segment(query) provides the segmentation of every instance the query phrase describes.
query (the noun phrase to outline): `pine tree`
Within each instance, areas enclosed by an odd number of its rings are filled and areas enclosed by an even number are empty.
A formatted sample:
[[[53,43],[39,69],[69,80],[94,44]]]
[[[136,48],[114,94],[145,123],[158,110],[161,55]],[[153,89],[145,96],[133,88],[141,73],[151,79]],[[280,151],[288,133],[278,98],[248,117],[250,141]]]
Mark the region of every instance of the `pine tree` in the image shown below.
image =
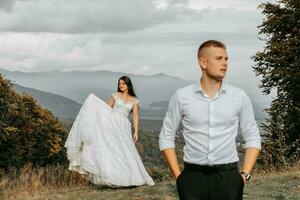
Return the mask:
[[[300,147],[300,94],[300,0],[280,0],[274,3],[264,3],[259,7],[263,9],[265,17],[263,23],[259,27],[262,38],[266,44],[263,51],[257,53],[253,58],[257,65],[253,67],[257,75],[262,77],[260,86],[265,94],[269,94],[273,88],[277,94],[276,98],[272,101],[271,106],[267,111],[269,113],[269,117],[263,125],[264,134],[263,138],[262,157],[258,160],[266,166],[280,167],[289,165],[296,161],[299,161]]]

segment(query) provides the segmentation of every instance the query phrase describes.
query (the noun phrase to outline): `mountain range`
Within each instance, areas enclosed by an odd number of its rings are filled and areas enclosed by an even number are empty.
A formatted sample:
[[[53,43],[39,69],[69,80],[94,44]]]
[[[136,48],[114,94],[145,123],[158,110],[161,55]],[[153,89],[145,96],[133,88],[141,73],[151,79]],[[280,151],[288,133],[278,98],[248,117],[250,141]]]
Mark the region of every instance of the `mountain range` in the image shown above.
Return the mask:
[[[67,120],[72,121],[76,116],[81,106],[79,103],[71,99],[58,95],[47,92],[40,91],[35,89],[25,87],[15,84],[13,84],[15,91],[21,94],[25,93],[31,95],[36,100],[38,104],[44,108],[45,108],[50,111],[57,117],[64,120],[65,121]]]
[[[44,72],[29,72],[11,71],[0,69],[0,73],[17,85],[16,88],[19,92],[26,92],[32,94],[41,104],[53,112],[57,116],[65,118],[73,118],[78,111],[81,105],[89,93],[93,93],[106,102],[109,96],[117,90],[117,83],[119,78],[125,75],[131,78],[135,90],[140,102],[141,111],[141,115],[161,119],[164,115],[167,108],[168,102],[173,93],[179,88],[194,83],[189,80],[184,80],[180,78],[163,74],[158,74],[149,76],[129,74],[104,70],[94,71],[78,71],[62,72],[58,71]],[[263,109],[269,106],[270,98],[267,98],[254,90],[249,89],[247,83],[243,89],[248,93],[252,101],[257,121],[263,121],[267,115]]]
[[[190,84],[193,82],[170,76],[163,74],[158,74],[150,76],[140,75],[135,75],[109,71],[105,70],[97,71],[80,71],[60,72],[56,71],[46,72],[29,72],[29,73],[17,71],[14,72],[0,69],[0,73],[4,74],[6,78],[10,79],[15,83],[23,86],[60,95],[74,100],[82,104],[89,93],[94,93],[102,99],[106,101],[112,93],[117,90],[117,84],[120,77],[125,75],[130,77],[133,83],[134,88],[141,103],[141,107],[147,107],[151,102],[169,100],[170,96],[176,91],[176,89]]]

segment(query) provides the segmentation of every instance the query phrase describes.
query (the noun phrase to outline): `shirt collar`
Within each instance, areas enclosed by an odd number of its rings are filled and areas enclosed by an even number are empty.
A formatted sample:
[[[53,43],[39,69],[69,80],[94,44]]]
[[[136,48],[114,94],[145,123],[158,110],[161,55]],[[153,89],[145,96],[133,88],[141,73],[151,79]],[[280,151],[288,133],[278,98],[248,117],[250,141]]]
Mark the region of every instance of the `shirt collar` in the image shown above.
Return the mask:
[[[204,92],[200,83],[200,81],[196,81],[194,85],[195,92],[200,91],[203,93],[204,93]],[[226,92],[227,88],[227,86],[225,82],[223,80],[221,86],[221,87],[219,91],[220,92]]]

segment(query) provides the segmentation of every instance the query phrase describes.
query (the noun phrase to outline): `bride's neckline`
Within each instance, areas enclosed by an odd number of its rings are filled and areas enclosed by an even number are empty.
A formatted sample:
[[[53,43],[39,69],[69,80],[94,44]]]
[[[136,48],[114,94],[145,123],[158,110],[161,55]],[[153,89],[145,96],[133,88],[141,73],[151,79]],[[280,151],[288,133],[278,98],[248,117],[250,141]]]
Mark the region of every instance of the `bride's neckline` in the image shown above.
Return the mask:
[[[128,95],[128,98],[126,102],[121,96],[123,95],[119,93],[117,93],[117,96],[120,97],[118,98],[122,100],[121,101],[125,104],[131,103],[134,102],[129,99],[133,99]]]

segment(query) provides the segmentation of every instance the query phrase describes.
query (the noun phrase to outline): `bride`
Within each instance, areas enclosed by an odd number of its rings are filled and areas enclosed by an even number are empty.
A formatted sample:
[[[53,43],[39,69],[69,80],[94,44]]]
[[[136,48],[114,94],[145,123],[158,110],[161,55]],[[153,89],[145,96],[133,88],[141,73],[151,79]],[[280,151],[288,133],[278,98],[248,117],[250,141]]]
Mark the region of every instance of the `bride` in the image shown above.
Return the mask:
[[[123,76],[118,81],[118,88],[116,93],[112,94],[107,104],[93,94],[89,94],[82,106],[73,124],[65,144],[67,151],[68,158],[70,162],[69,169],[78,172],[95,184],[113,186],[129,186],[154,185],[154,182],[147,172],[136,149],[135,144],[138,140],[138,100],[134,92],[131,80],[128,76]],[[134,133],[132,138],[131,125],[127,117],[130,112],[133,112]]]

